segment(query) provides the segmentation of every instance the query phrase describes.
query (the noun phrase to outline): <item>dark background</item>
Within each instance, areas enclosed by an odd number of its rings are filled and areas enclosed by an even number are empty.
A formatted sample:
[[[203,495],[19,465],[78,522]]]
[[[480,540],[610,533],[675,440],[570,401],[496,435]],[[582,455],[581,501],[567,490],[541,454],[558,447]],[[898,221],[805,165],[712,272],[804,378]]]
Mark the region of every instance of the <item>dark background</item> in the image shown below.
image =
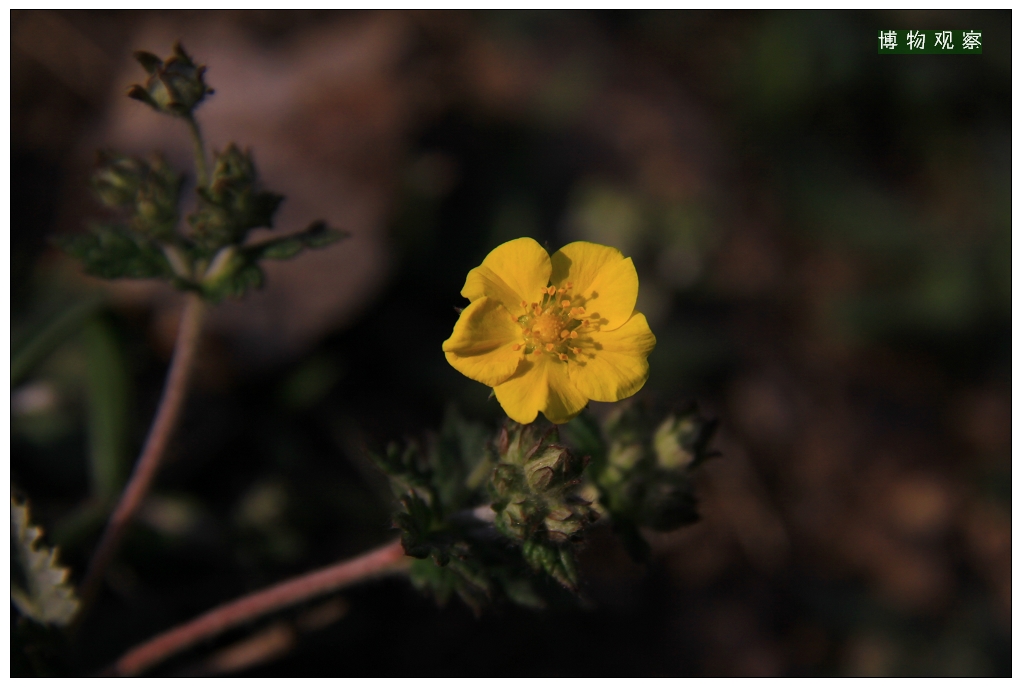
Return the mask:
[[[1010,12],[770,12],[178,13],[12,11],[11,301],[13,350],[66,309],[100,292],[105,304],[12,390],[12,481],[79,580],[105,514],[97,464],[124,478],[155,408],[173,341],[177,300],[162,289],[123,284],[104,291],[46,243],[101,213],[86,187],[95,148],[114,144],[140,153],[157,146],[185,170],[187,141],[150,132],[175,127],[122,95],[144,75],[129,57],[136,48],[163,54],[180,37],[218,93],[197,111],[214,148],[235,139],[267,164],[267,185],[289,197],[298,223],[320,213],[357,237],[282,268],[250,304],[223,305],[212,313],[193,392],[153,494],[111,570],[109,585],[76,642],[52,654],[14,651],[14,671],[89,674],[137,642],[226,600],[391,539],[388,500],[357,444],[418,435],[438,426],[447,404],[495,427],[502,413],[487,389],[450,369],[439,350],[454,323],[464,277],[497,243],[530,235],[554,249],[577,238],[615,245],[636,260],[641,303],[658,341],[644,395],[670,405],[693,399],[722,426],[698,485],[702,522],[672,534],[651,534],[654,563],[638,567],[607,532],[597,531],[581,553],[584,600],[539,613],[501,606],[476,619],[457,601],[440,610],[400,578],[373,582],[255,623],[163,665],[158,674],[606,676],[629,675],[1010,675],[1011,465]],[[877,29],[982,29],[982,56],[877,56]]]

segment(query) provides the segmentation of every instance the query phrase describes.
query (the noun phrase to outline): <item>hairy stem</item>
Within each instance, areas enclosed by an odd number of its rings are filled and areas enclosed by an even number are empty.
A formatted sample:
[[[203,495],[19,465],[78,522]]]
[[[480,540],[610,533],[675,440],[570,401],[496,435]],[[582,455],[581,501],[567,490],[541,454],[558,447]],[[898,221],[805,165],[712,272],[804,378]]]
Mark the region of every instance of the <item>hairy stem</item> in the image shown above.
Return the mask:
[[[99,591],[106,569],[118,546],[127,526],[133,518],[148,491],[162,459],[185,397],[189,374],[198,344],[204,307],[202,300],[197,294],[189,293],[183,311],[172,360],[158,408],[141,454],[114,510],[93,556],[81,588],[81,606],[75,624],[81,621]]]
[[[373,576],[400,570],[406,554],[398,540],[359,556],[286,581],[217,607],[198,617],[133,648],[116,661],[108,672],[113,675],[128,676],[137,675],[177,653],[234,627],[264,615],[333,591]]]
[[[188,124],[193,144],[198,187],[203,188],[207,187],[209,181],[205,150],[201,132],[197,122],[192,114],[185,118]]]

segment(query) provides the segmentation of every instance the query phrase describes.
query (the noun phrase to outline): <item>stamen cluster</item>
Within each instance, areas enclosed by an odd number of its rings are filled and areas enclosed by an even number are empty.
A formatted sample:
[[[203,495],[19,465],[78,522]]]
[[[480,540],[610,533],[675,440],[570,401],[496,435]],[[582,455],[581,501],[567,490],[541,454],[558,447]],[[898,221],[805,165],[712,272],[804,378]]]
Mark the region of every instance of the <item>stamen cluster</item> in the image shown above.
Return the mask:
[[[565,362],[580,357],[585,349],[592,349],[592,340],[587,335],[600,330],[600,317],[598,313],[588,314],[585,307],[586,300],[582,295],[570,293],[574,284],[569,281],[559,288],[551,285],[544,289],[539,299],[531,304],[523,300],[520,304],[527,312],[517,319],[522,329],[523,342],[512,345],[513,350],[523,350],[526,355],[538,355],[548,353]]]

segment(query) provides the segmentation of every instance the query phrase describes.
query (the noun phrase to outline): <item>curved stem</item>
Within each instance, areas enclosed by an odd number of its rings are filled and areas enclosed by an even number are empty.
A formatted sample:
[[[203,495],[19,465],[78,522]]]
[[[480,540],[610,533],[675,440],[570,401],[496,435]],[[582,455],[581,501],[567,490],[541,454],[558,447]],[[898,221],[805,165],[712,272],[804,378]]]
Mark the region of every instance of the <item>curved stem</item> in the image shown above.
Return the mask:
[[[207,165],[204,145],[200,129],[197,122],[193,116],[188,116],[186,120],[188,124],[193,144],[198,187],[203,188],[207,187],[209,182]]]
[[[124,676],[137,675],[177,653],[202,641],[263,615],[330,592],[379,574],[398,570],[406,554],[398,540],[357,557],[286,581],[217,607],[194,619],[165,632],[125,653],[110,669],[109,674]]]
[[[141,454],[114,510],[93,556],[81,588],[81,606],[75,622],[80,622],[97,594],[107,567],[114,554],[127,526],[133,518],[148,491],[159,466],[185,397],[189,374],[198,344],[204,307],[199,295],[188,293],[167,379],[157,411]]]

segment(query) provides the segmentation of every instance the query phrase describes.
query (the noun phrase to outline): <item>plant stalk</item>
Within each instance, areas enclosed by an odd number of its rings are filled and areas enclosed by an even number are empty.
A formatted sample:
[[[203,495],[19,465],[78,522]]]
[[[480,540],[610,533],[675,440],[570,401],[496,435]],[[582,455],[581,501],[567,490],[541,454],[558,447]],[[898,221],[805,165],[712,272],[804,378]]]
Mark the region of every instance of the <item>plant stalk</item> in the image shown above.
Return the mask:
[[[193,144],[197,179],[197,186],[200,188],[206,188],[209,182],[208,171],[204,145],[201,131],[193,115],[189,115],[186,119],[188,124]]]
[[[356,557],[283,582],[219,606],[196,618],[163,633],[133,648],[116,661],[106,674],[118,676],[135,676],[187,648],[261,616],[334,591],[359,581],[382,574],[401,570],[405,554],[399,539],[386,545]]]
[[[97,595],[107,568],[126,530],[148,492],[163,457],[167,444],[177,421],[186,393],[189,375],[199,341],[204,305],[199,295],[190,292],[186,298],[172,360],[158,408],[141,454],[114,510],[93,556],[80,590],[81,607],[75,621],[76,626],[81,621]]]

